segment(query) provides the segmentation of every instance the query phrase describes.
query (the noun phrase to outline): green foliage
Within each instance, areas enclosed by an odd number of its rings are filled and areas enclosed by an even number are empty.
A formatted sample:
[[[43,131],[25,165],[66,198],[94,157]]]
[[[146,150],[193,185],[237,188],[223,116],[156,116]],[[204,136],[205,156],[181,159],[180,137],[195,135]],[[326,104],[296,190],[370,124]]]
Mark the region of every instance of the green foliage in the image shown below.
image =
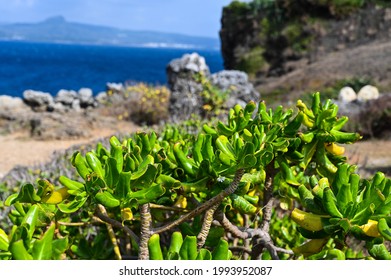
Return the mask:
[[[244,71],[253,76],[254,75],[259,71],[264,69],[268,67],[268,64],[264,57],[263,58],[264,53],[264,49],[258,46],[253,48],[248,52],[242,55],[239,60],[238,66],[237,66],[239,70]]]
[[[234,0],[225,8],[228,9],[234,14],[237,16],[240,16],[245,14],[250,8],[250,7],[248,4],[248,3],[236,0]]]
[[[140,258],[180,260],[241,259],[335,259],[360,258],[389,259],[390,254],[385,245],[391,238],[391,181],[378,171],[372,179],[363,179],[355,173],[356,167],[348,164],[342,144],[352,143],[362,138],[357,133],[341,131],[347,121],[346,117],[337,117],[338,107],[329,100],[322,102],[319,93],[315,93],[309,105],[298,99],[295,110],[278,107],[272,110],[263,102],[250,102],[243,108],[239,104],[229,109],[226,122],[220,120],[214,125],[205,122],[197,133],[189,133],[173,125],[167,125],[162,132],[138,132],[123,140],[113,136],[106,147],[100,143],[90,151],[74,151],[70,161],[78,176],[62,176],[58,177],[59,187],[46,178],[22,185],[18,192],[9,196],[3,204],[10,209],[8,217],[13,225],[8,229],[0,229],[0,259],[103,259]],[[345,241],[352,238],[365,242],[366,252],[359,251]],[[219,223],[212,223],[215,218]]]
[[[229,90],[225,91],[220,90],[218,87],[212,85],[209,79],[202,73],[198,73],[194,75],[196,81],[201,84],[202,88],[200,95],[203,99],[203,103],[202,107],[204,114],[203,113],[204,118],[209,119],[226,113],[225,103],[229,95]]]
[[[107,98],[104,114],[115,116],[120,120],[130,120],[141,125],[151,125],[160,123],[168,118],[168,104],[170,96],[170,92],[168,88],[164,86],[157,87],[142,83],[131,85],[127,85],[124,89],[117,91],[109,90],[107,93]]]

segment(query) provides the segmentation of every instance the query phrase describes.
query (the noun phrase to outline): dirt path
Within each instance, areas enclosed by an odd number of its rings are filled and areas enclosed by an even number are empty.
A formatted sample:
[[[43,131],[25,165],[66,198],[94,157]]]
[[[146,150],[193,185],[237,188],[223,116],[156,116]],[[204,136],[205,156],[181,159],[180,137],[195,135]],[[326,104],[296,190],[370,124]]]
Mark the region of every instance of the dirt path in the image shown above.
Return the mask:
[[[81,138],[74,140],[38,140],[30,138],[28,132],[21,132],[5,135],[0,135],[0,178],[10,171],[15,165],[29,166],[44,162],[48,160],[55,150],[64,150],[74,145],[79,144],[87,143],[97,139],[110,136],[116,133],[129,133],[137,130],[139,128],[130,122],[119,122],[116,127],[101,129],[95,129],[90,132],[91,137],[85,138]]]
[[[370,141],[360,141],[350,145],[347,145],[347,155],[350,162],[354,164],[358,163],[368,169],[374,169],[372,170],[381,169],[391,169],[391,141],[381,140],[372,140]]]

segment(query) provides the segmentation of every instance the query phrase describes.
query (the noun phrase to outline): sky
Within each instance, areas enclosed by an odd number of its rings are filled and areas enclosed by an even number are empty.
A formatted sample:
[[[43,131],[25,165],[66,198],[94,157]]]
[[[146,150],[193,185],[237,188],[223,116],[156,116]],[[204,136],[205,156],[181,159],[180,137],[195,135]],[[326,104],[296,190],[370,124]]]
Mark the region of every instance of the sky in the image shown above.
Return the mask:
[[[114,27],[132,30],[148,30],[218,38],[218,34],[220,27],[220,21],[223,7],[229,4],[232,0],[0,0],[0,19],[1,23],[10,23],[23,22],[32,23],[42,21],[47,18],[60,15],[65,17],[67,21]]]

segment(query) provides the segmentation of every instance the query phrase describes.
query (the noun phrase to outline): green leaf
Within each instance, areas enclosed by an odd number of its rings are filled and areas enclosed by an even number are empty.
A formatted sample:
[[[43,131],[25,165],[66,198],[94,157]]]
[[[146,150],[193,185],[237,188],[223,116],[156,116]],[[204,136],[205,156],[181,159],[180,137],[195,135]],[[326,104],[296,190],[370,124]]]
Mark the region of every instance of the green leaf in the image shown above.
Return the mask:
[[[154,164],[154,160],[153,156],[149,155],[148,154],[140,164],[138,167],[136,172],[132,173],[131,179],[134,180],[135,180],[141,177],[147,170],[149,165]]]
[[[9,240],[7,235],[0,227],[0,250],[4,251],[8,251],[9,244]]]
[[[95,199],[100,203],[106,207],[111,208],[112,208],[116,207],[120,205],[120,201],[114,197],[111,193],[107,191],[102,191],[104,192],[100,192],[95,195]]]
[[[105,171],[105,177],[104,179],[106,183],[110,188],[114,188],[117,184],[119,179],[119,173],[117,167],[117,160],[112,157],[108,157],[106,160]]]
[[[50,260],[52,256],[52,243],[54,235],[55,225],[56,224],[52,223],[48,230],[45,233],[41,239],[34,242],[34,245],[32,251],[33,258],[36,260]]]
[[[204,248],[201,248],[199,252],[198,253],[196,260],[212,260],[212,255],[210,251]]]
[[[17,240],[17,241],[10,244],[10,248],[9,249],[12,254],[12,258],[15,260],[33,260],[33,257],[28,252],[24,246],[24,244],[23,240]]]
[[[28,229],[28,235],[29,239],[31,239],[33,235],[35,230],[35,226],[37,221],[38,215],[39,210],[38,205],[32,205],[29,209],[27,213],[23,219],[21,226],[26,225]]]
[[[232,194],[230,197],[232,201],[232,206],[241,213],[244,214],[253,214],[257,212],[257,208],[248,201],[242,196],[236,195],[237,194]]]
[[[274,154],[272,152],[265,150],[261,153],[261,160],[262,166],[266,166],[273,160],[274,156]]]
[[[130,188],[131,188],[133,192],[134,190],[148,188],[155,180],[159,172],[157,165],[148,164],[143,174],[136,179],[135,180],[133,174],[131,177],[132,179],[130,184]]]
[[[10,206],[16,202],[17,201],[18,193],[16,193],[11,195],[5,200],[4,205],[6,206]]]
[[[119,175],[119,181],[114,191],[114,194],[121,200],[125,199],[127,195],[131,190],[130,191],[131,172],[121,172]]]
[[[257,159],[254,155],[250,154],[247,154],[243,159],[240,164],[243,168],[250,168],[256,165],[257,163]]]
[[[227,241],[223,239],[220,239],[219,242],[214,250],[213,249],[212,255],[212,259],[215,260],[229,260],[229,255],[230,257],[229,250],[229,246]]]
[[[169,253],[179,253],[181,247],[183,243],[183,237],[181,232],[180,231],[176,231],[172,233],[171,237],[170,246],[168,250]]]
[[[304,158],[300,165],[303,169],[306,169],[308,165],[311,161],[316,151],[317,147],[317,142],[319,141],[315,140],[317,141],[313,141],[307,144],[304,144],[303,148],[303,152]]]
[[[76,196],[75,199],[69,202],[65,203],[63,202],[57,205],[57,206],[61,212],[69,214],[78,211],[84,204],[87,201],[88,197],[89,196],[83,196],[79,195],[81,196]]]
[[[60,259],[61,259],[61,255],[68,249],[69,242],[67,237],[64,238],[52,240],[52,251],[53,255],[52,258],[57,260]]]
[[[374,204],[370,204],[369,206],[359,205],[361,206],[356,213],[354,217],[349,221],[353,224],[361,225],[365,224],[374,212],[374,208],[375,208]]]
[[[17,197],[13,202],[18,201],[18,202],[27,203],[35,203],[40,201],[41,199],[36,193],[33,185],[31,184],[26,184],[22,186],[18,196]]]
[[[181,182],[178,180],[168,175],[162,174],[160,174],[156,179],[156,183],[160,184],[166,189],[177,189],[181,187]]]
[[[129,201],[129,202],[134,199],[137,200],[137,201],[139,205],[151,202],[153,201],[165,193],[165,189],[159,184],[155,184],[148,188],[135,192],[129,193],[127,196],[127,201]]]
[[[197,240],[196,236],[186,236],[183,242],[179,252],[180,258],[183,260],[194,260],[196,259],[198,254],[197,249]]]
[[[389,251],[387,250],[386,246],[382,243],[380,244],[376,244],[372,246],[369,250],[370,255],[376,259],[377,260],[391,260],[391,255]]]

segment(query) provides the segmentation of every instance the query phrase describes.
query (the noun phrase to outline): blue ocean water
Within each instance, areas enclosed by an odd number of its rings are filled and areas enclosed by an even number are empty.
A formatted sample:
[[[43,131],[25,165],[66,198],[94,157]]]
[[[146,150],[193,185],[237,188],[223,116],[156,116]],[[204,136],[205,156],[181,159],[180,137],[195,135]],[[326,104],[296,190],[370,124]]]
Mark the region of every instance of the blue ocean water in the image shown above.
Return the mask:
[[[185,53],[197,52],[204,57],[212,73],[223,70],[223,61],[219,50],[199,50],[125,47],[107,46],[93,46],[19,42],[0,42],[0,95],[4,94],[21,97],[24,90],[30,89],[48,92],[55,96],[60,89],[77,90],[83,87],[91,88],[95,94],[105,90],[107,81],[117,83],[129,81],[136,82],[143,82],[156,85],[165,85],[167,81],[165,69],[168,63],[173,59],[181,57]]]

